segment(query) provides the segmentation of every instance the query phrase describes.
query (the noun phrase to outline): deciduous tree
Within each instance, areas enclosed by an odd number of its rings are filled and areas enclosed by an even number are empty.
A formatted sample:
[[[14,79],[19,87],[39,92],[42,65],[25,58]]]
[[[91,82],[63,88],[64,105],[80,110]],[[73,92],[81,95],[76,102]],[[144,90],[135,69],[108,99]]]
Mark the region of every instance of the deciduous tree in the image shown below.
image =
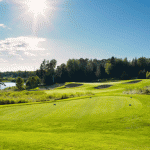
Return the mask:
[[[19,90],[23,90],[24,80],[20,77],[18,77],[16,81],[16,86]]]

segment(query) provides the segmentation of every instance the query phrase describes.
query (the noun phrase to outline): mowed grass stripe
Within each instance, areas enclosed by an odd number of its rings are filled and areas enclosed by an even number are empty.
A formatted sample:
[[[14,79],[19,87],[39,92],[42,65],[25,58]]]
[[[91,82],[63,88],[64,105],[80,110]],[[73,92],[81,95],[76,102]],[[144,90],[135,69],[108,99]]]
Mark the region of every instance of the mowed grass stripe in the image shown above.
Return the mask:
[[[32,129],[32,123],[33,125],[36,121],[36,127],[40,129],[41,121],[44,125],[45,123],[45,131],[47,124],[53,125],[54,124],[64,124],[60,126],[62,126],[69,122],[69,125],[72,126],[76,122],[81,122],[84,120],[85,124],[88,121],[97,121],[114,118],[115,117],[132,115],[138,112],[141,108],[142,107],[140,102],[135,99],[131,100],[128,96],[127,98],[109,96],[107,97],[97,97],[78,100],[67,101],[61,102],[56,102],[56,106],[53,105],[53,103],[42,104],[34,105],[30,105],[20,106],[23,108],[17,107],[15,107],[15,111],[13,108],[11,113],[3,115],[0,116],[0,122],[4,121],[8,121],[14,123],[15,125],[17,120],[19,124],[20,122],[24,122],[25,125],[30,125],[30,129]],[[131,103],[132,107],[129,106],[129,103]],[[28,126],[23,126],[28,129]]]
[[[82,99],[75,100],[69,101],[55,102],[56,106],[52,105],[55,103],[51,103],[32,105],[19,106],[8,108],[4,108],[0,110],[6,113],[0,114],[1,117],[0,120],[11,120],[9,119],[16,120],[21,120],[19,119],[25,120],[31,118],[31,119],[40,118],[43,116],[47,117],[46,116],[48,115],[49,117],[54,115],[54,117],[62,117],[62,116],[67,118],[70,117],[68,116],[73,117],[74,114],[79,113],[77,116],[83,116],[87,114],[91,114],[92,110],[95,109],[94,111],[99,114],[104,113],[111,113],[124,107],[126,108],[124,109],[136,108],[140,106],[141,104],[138,100],[129,98],[130,97],[109,96],[105,97],[101,96],[102,97],[97,97]],[[133,107],[129,107],[129,104],[133,105],[131,106]]]
[[[17,149],[15,148],[22,149],[28,149],[26,150],[33,149],[33,150],[40,149],[44,150],[46,149],[59,150],[64,149],[68,150],[73,149],[78,150],[86,149],[90,150],[97,149],[107,149],[111,150],[118,149],[127,149],[125,150],[135,149],[148,150],[150,147],[148,147],[149,139],[145,137],[144,138],[140,135],[139,134],[139,138],[143,140],[138,140],[137,138],[132,135],[128,135],[127,139],[125,134],[116,135],[114,134],[108,134],[93,132],[88,132],[78,134],[76,133],[59,133],[54,135],[53,133],[31,132],[20,132],[20,134],[17,133],[19,132],[9,132],[5,131],[7,132],[0,132],[0,136],[1,142],[0,149]]]
[[[81,98],[61,100],[50,103],[45,103],[26,105],[9,105],[9,107],[1,106],[0,111],[0,149],[36,149],[62,149],[71,149],[75,150],[82,149],[87,149],[91,150],[96,149],[108,150],[121,149],[134,149],[143,150],[150,149],[150,138],[149,134],[150,128],[150,95],[128,95],[121,93],[129,85],[117,83],[107,89],[94,89],[95,84],[86,85],[70,89],[56,89],[48,91],[49,92],[61,93],[76,92],[84,92],[91,91],[96,94],[90,98]],[[150,82],[149,80],[144,80],[129,86],[133,87],[148,86]],[[56,106],[52,105],[55,103]]]

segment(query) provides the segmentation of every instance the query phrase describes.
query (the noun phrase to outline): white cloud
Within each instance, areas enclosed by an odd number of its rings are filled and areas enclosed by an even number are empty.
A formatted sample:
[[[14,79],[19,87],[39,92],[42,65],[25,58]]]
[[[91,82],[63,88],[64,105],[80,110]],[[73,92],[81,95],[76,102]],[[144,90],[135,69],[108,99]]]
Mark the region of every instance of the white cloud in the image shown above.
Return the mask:
[[[0,24],[0,27],[9,29],[10,30],[12,29],[3,24]]]
[[[3,0],[0,0],[1,3]]]
[[[28,52],[24,52],[25,55],[30,56],[36,56],[36,55]]]
[[[0,24],[0,27],[5,28],[7,27],[3,24]],[[1,2],[1,1],[0,0],[0,2]]]
[[[21,57],[17,58],[20,60],[25,60]]]
[[[45,54],[41,54],[41,56],[47,56],[51,54],[49,53],[43,53]]]
[[[0,51],[8,51],[14,54],[15,56],[16,51],[24,51],[37,50],[35,51],[39,50],[41,51],[42,49],[42,51],[46,49],[44,48],[42,48],[38,45],[42,44],[40,43],[46,41],[47,40],[43,38],[33,37],[25,37],[21,36],[23,37],[12,38],[8,38],[4,40],[0,40]]]
[[[30,71],[28,70],[33,71],[34,70],[34,66],[30,65],[25,65],[27,66],[17,64],[15,63],[10,64],[6,63],[3,64],[6,64],[4,68],[1,68],[0,66],[0,70],[3,72],[10,71],[14,71],[23,70],[26,71],[24,70]]]
[[[8,62],[8,61],[2,58],[0,58],[0,63],[7,62]]]
[[[40,58],[41,56],[42,51],[44,54],[47,49],[43,48],[45,47],[46,39],[42,38],[34,37],[18,37],[16,38],[7,38],[4,40],[0,40],[0,63],[5,63],[3,66],[5,71],[6,61],[7,62],[10,64],[15,63],[20,63],[17,65],[24,65],[25,62],[27,62],[29,66],[31,65],[32,67],[33,63],[32,58],[36,58],[36,60],[39,60],[39,56]],[[39,61],[35,62],[38,63],[38,62]]]

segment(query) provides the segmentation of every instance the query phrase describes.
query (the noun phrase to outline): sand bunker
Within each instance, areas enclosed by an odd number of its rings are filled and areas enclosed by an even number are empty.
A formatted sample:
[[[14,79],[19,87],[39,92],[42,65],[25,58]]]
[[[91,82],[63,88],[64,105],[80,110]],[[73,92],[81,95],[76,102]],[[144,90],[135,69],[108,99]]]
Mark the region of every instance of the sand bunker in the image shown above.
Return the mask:
[[[66,83],[58,83],[60,84],[56,84],[48,86],[42,86],[38,89],[43,90],[50,90],[64,85]]]
[[[110,85],[106,84],[107,85],[101,85],[97,87],[94,88],[96,89],[100,89],[107,88],[112,86],[114,85]]]
[[[130,84],[137,83],[143,80],[134,80],[136,81],[132,81],[123,83],[121,84]]]
[[[82,84],[69,84],[64,86],[67,88],[76,87],[84,85]]]

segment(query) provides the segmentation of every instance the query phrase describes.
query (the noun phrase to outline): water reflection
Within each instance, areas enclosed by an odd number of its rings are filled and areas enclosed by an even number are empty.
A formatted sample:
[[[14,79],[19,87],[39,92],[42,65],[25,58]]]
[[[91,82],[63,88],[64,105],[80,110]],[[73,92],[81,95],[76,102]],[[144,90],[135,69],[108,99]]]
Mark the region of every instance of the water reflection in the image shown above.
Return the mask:
[[[1,84],[0,85],[0,89],[2,90],[8,87],[12,87],[17,85],[16,84],[15,82],[2,82],[7,86],[5,86]]]

